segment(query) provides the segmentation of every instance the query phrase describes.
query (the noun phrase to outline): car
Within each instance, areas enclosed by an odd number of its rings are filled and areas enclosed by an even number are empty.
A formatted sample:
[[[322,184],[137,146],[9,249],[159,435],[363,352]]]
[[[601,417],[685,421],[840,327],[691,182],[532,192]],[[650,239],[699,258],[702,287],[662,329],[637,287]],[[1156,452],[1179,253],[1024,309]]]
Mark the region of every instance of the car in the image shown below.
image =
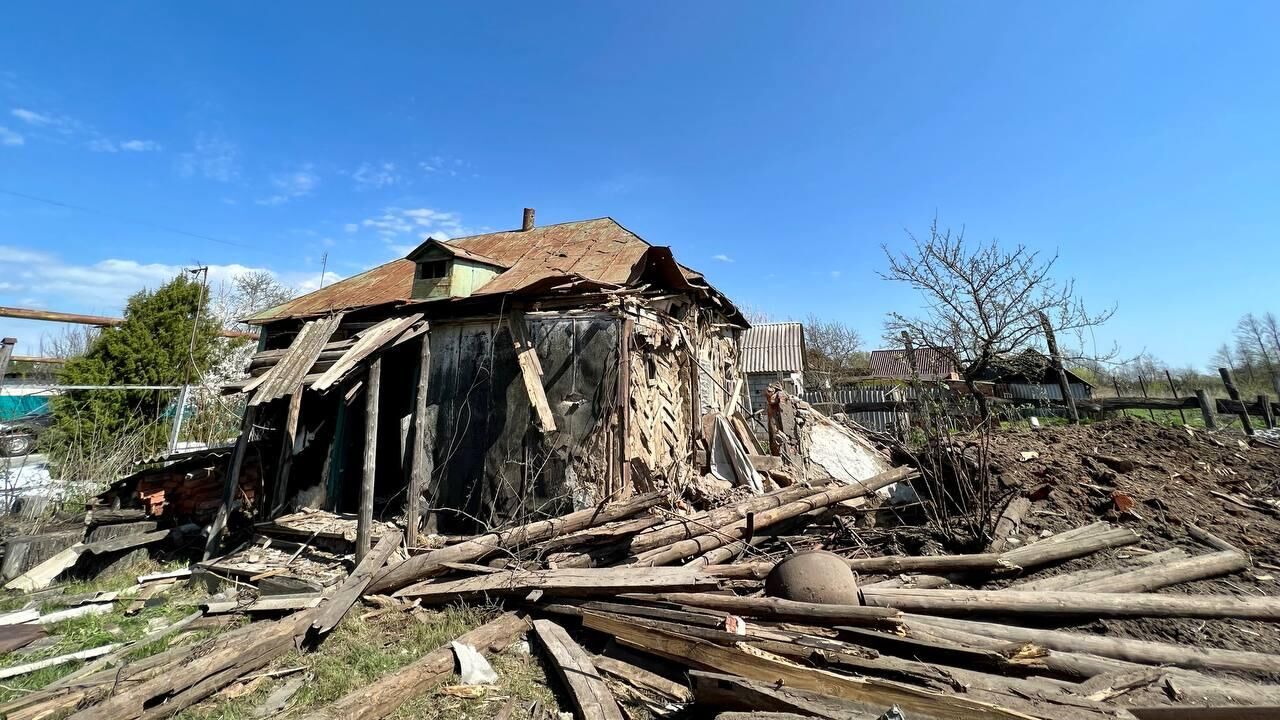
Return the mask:
[[[31,411],[13,420],[0,423],[0,457],[14,457],[27,455],[35,450],[40,435],[53,424],[53,416],[47,407]]]

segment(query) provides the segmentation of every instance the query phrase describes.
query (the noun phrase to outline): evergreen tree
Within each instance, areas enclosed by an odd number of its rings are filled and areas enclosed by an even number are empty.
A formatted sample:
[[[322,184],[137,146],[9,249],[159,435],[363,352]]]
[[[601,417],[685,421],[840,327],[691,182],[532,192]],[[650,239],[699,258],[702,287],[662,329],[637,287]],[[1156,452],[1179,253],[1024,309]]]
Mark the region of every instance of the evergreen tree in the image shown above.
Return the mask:
[[[60,376],[64,385],[182,385],[189,366],[193,383],[210,366],[218,327],[207,311],[207,299],[200,283],[181,275],[155,290],[143,290],[129,298],[122,324],[103,329],[85,353],[68,361]],[[46,449],[57,463],[73,455],[79,457],[98,449],[115,452],[127,436],[141,435],[141,441],[129,438],[138,452],[152,451],[164,445],[168,422],[157,422],[171,413],[176,392],[161,390],[77,390],[53,399],[52,407],[56,422],[46,436]],[[191,343],[197,308],[201,319]]]

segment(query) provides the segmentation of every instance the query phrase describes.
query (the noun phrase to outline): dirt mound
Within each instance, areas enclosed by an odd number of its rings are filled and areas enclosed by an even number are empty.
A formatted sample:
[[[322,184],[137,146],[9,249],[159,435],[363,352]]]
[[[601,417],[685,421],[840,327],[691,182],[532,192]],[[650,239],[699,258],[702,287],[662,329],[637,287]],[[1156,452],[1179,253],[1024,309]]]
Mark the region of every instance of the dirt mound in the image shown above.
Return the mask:
[[[1018,488],[1035,501],[1019,535],[1028,542],[1044,532],[1060,532],[1103,519],[1130,527],[1142,534],[1141,548],[1157,551],[1178,547],[1199,554],[1209,549],[1189,536],[1185,525],[1192,523],[1251,555],[1253,568],[1221,579],[1182,584],[1163,592],[1194,594],[1219,593],[1250,595],[1280,595],[1280,511],[1276,496],[1280,485],[1280,449],[1248,444],[1243,436],[1166,427],[1132,417],[1086,425],[1007,430],[993,435],[989,452],[994,479],[1005,488]],[[1114,635],[1245,650],[1280,652],[1280,632],[1270,624],[1238,621],[1138,620],[1093,622],[1088,628]],[[1100,568],[1119,562],[1132,551],[1122,549],[1041,571],[1031,577],[1046,577],[1088,567]]]

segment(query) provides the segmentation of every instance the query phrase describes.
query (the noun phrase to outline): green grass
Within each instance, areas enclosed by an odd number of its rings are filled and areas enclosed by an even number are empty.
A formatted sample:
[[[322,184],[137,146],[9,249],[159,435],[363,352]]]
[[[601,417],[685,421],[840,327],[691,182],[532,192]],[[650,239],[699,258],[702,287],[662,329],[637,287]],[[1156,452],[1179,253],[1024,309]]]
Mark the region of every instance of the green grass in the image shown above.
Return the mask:
[[[272,663],[267,670],[303,667],[309,678],[290,703],[294,713],[329,704],[352,691],[410,663],[496,616],[494,608],[457,606],[427,613],[424,623],[404,613],[390,613],[366,620],[360,618],[368,609],[358,604],[314,653],[290,653]],[[548,685],[545,671],[537,659],[510,649],[489,658],[501,680],[478,699],[452,697],[433,689],[406,703],[392,718],[454,719],[459,718],[490,718],[496,714],[508,697],[515,695],[525,708],[536,699],[553,708],[557,706]],[[259,682],[252,692],[231,699],[220,693],[175,716],[181,720],[240,720],[251,717],[255,708],[274,690],[290,680],[292,675]]]
[[[125,616],[124,611],[128,604],[128,598],[118,601],[111,613],[75,618],[46,626],[49,636],[57,639],[56,643],[25,654],[17,652],[0,654],[0,668],[6,668],[109,644],[135,641],[156,627],[169,624],[194,611],[196,602],[205,594],[178,584],[167,593],[159,597],[163,602],[151,607],[144,607],[137,615]],[[151,561],[128,566],[90,582],[76,582],[68,587],[65,594],[70,595],[110,590],[119,590],[136,585],[136,575],[145,573],[160,572],[170,568]],[[4,680],[0,685],[0,702],[4,702],[48,684],[81,667],[84,663],[72,662]],[[164,651],[181,633],[130,651],[130,658],[137,659]],[[52,597],[39,606],[42,614],[63,609]],[[23,605],[24,600],[7,598],[7,604]],[[187,635],[183,642],[189,642],[203,635]]]

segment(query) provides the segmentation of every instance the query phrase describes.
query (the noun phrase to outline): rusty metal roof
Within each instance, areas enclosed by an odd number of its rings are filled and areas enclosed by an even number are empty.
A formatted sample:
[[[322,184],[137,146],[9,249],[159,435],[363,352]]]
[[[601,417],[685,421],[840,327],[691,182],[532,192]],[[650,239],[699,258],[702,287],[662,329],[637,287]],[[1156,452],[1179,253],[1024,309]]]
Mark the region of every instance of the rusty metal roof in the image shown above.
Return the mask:
[[[803,325],[798,322],[789,322],[755,325],[745,330],[740,341],[740,363],[742,371],[747,373],[764,372],[802,372],[804,368],[804,348]]]
[[[556,280],[583,280],[602,285],[624,286],[636,280],[656,248],[608,217],[536,227],[527,231],[505,231],[454,239],[443,243],[428,240],[410,253],[409,258],[433,245],[443,246],[464,257],[470,256],[507,269],[474,291],[473,296],[518,292]],[[286,318],[307,317],[324,313],[411,301],[415,262],[407,258],[390,262],[253,316],[246,322],[260,324]],[[714,291],[698,273],[678,265],[679,275],[685,282]],[[728,303],[731,313],[737,310]]]
[[[874,376],[881,377],[906,379],[912,376],[911,367],[904,349],[871,350],[869,361]],[[933,380],[958,379],[958,375],[954,366],[948,358],[933,348],[914,348],[914,355],[920,379]]]
[[[411,297],[415,266],[414,262],[402,258],[384,264],[258,313],[244,320],[250,324],[261,324],[285,318],[306,317],[325,314],[339,310],[348,311],[390,303],[407,301]]]

